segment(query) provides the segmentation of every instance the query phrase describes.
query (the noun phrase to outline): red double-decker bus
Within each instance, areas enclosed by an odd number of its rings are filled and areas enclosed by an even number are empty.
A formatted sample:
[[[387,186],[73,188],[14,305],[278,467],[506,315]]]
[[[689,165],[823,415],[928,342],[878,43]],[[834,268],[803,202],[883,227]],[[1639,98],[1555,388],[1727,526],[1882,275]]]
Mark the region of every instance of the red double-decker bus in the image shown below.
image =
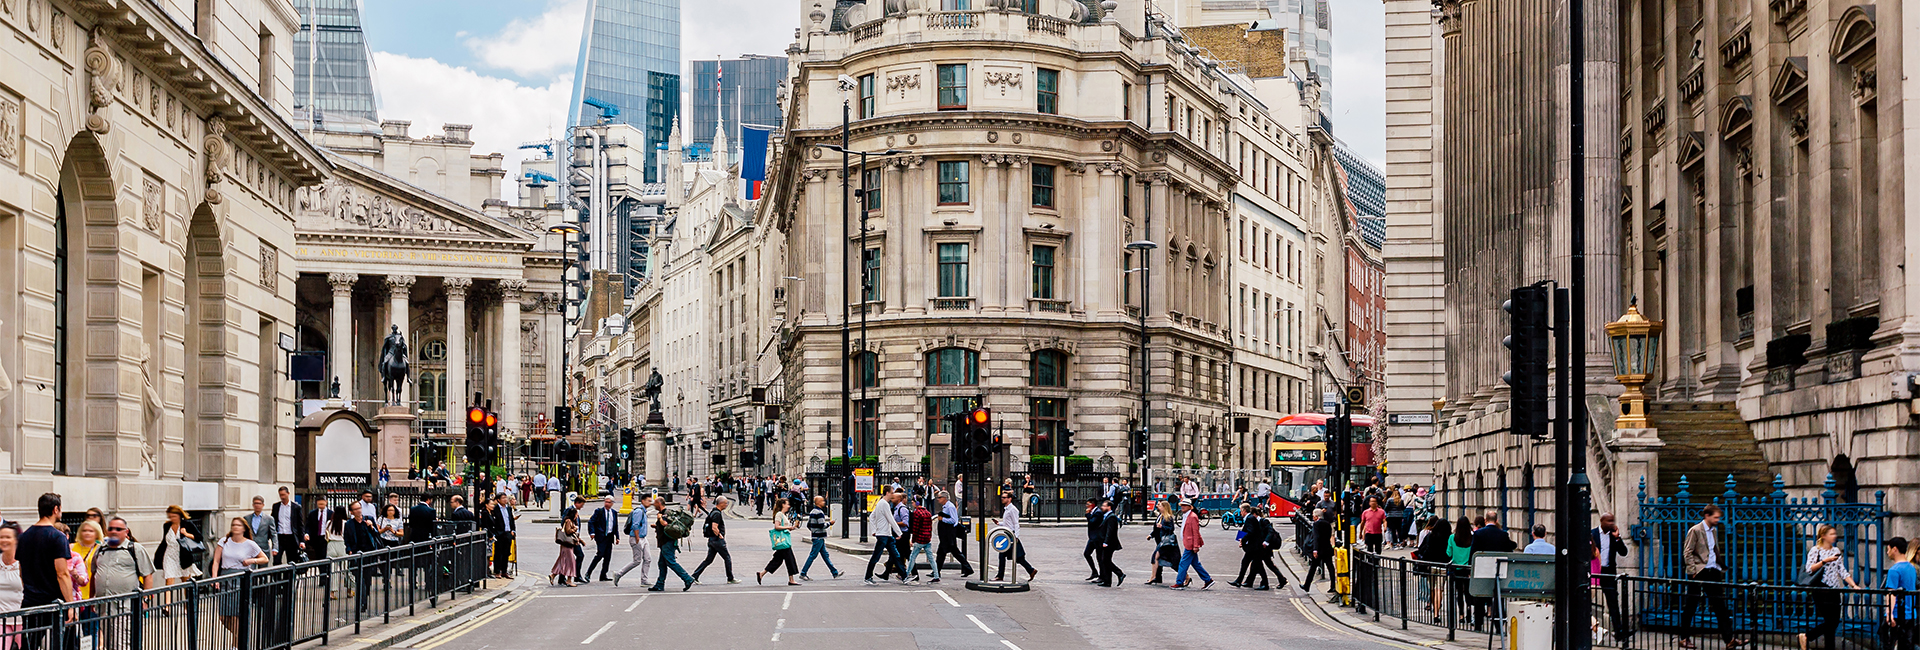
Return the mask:
[[[1327,422],[1332,416],[1322,413],[1301,413],[1283,417],[1276,421],[1272,436],[1269,459],[1274,500],[1272,511],[1275,516],[1290,516],[1304,504],[1314,500],[1307,492],[1316,482],[1325,480],[1328,475]],[[1352,467],[1365,468],[1374,466],[1371,430],[1375,422],[1370,416],[1353,415],[1351,449]]]

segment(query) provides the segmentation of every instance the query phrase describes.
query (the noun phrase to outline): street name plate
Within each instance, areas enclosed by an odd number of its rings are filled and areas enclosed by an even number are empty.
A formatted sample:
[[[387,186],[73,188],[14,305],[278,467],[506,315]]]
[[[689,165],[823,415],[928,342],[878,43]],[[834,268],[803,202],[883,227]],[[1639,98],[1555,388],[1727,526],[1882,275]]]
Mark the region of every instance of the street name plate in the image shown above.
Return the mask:
[[[1434,424],[1434,415],[1431,413],[1393,413],[1389,415],[1389,424]]]

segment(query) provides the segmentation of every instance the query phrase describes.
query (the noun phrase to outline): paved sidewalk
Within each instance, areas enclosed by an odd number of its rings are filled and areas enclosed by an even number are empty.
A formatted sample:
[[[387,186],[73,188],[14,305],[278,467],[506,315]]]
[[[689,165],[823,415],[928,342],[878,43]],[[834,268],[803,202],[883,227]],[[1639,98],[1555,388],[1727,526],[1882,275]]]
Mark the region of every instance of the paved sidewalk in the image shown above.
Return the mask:
[[[537,583],[536,576],[522,573],[513,580],[487,579],[475,593],[443,601],[440,607],[383,625],[363,624],[361,634],[353,634],[350,626],[335,630],[329,644],[323,646],[316,641],[306,645],[310,648],[338,648],[344,650],[379,650],[392,647],[407,647],[411,641],[424,635],[459,626],[523,597],[530,587]]]
[[[1487,635],[1465,630],[1457,630],[1455,641],[1447,641],[1445,637],[1446,629],[1411,623],[1408,629],[1402,631],[1400,619],[1383,616],[1376,622],[1372,613],[1361,615],[1349,606],[1339,604],[1330,597],[1323,586],[1296,602],[1308,603],[1328,619],[1359,632],[1402,643],[1447,650],[1486,650],[1489,641]],[[1288,580],[1297,586],[1306,569],[1306,562],[1294,550],[1290,542],[1276,554],[1288,575]],[[1438,630],[1438,635],[1427,635],[1428,630]]]

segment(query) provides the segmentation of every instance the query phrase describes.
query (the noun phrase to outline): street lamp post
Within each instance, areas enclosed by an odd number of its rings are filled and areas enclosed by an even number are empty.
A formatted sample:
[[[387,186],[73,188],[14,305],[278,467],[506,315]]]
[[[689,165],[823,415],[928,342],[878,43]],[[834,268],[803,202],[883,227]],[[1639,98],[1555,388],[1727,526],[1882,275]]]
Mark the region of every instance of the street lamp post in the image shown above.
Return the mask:
[[[566,340],[566,321],[570,320],[568,313],[573,301],[572,290],[577,280],[571,277],[575,261],[573,249],[577,242],[569,238],[578,236],[581,232],[581,227],[567,221],[548,227],[548,233],[560,236],[563,261],[562,286],[560,311],[563,322],[561,348],[561,367],[559,392],[561,408],[571,409],[569,402],[570,396],[567,387],[570,371],[570,345]],[[553,453],[556,471],[560,462],[556,441],[549,443],[549,450]]]
[[[1150,455],[1150,418],[1148,388],[1150,380],[1147,314],[1151,252],[1157,249],[1157,244],[1149,240],[1139,240],[1127,244],[1126,249],[1140,253],[1140,267],[1127,269],[1127,273],[1140,272],[1140,307],[1138,318],[1140,344],[1141,378],[1139,392],[1140,413],[1139,432],[1141,439],[1141,456],[1139,460],[1142,494],[1150,494],[1150,480],[1147,474]]]

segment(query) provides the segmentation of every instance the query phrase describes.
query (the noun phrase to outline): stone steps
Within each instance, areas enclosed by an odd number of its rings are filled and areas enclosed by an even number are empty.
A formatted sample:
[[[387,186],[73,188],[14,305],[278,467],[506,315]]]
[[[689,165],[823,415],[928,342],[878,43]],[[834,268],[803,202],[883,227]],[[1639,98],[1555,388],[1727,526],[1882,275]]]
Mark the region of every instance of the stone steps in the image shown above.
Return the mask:
[[[1693,503],[1708,502],[1726,491],[1725,481],[1730,474],[1736,483],[1736,489],[1743,497],[1769,493],[1774,473],[1753,437],[1750,429],[1732,403],[1689,403],[1650,404],[1649,418],[1665,445],[1660,454],[1658,483],[1660,496],[1672,496],[1678,493],[1680,477],[1686,477],[1689,483],[1688,489]]]

